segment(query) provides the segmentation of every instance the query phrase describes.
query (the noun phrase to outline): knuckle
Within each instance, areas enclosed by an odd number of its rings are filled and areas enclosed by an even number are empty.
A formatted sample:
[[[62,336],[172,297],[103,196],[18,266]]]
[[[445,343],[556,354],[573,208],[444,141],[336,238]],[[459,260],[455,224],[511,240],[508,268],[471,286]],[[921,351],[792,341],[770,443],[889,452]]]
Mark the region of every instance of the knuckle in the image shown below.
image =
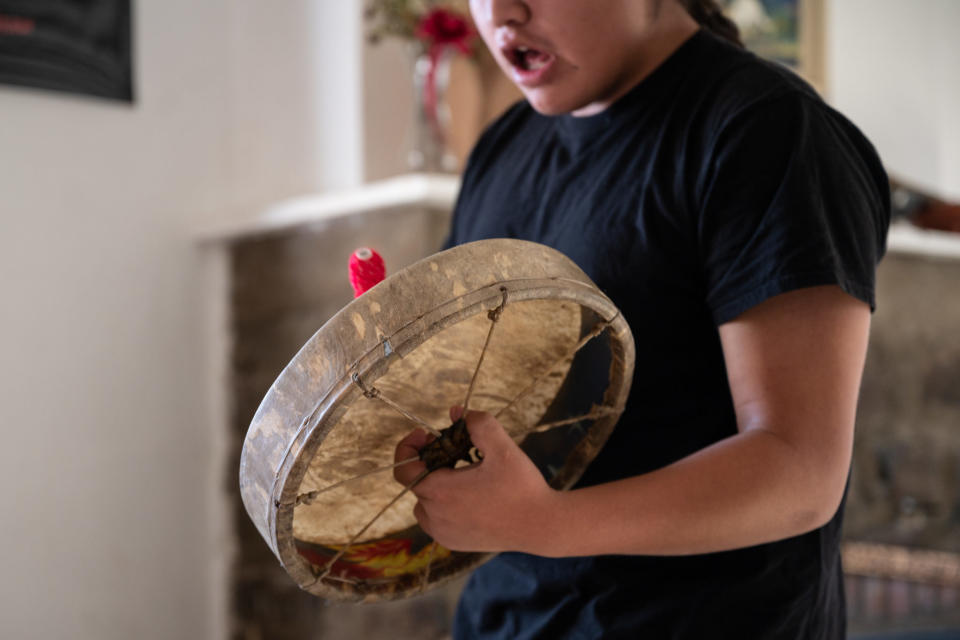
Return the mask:
[[[475,416],[471,416],[471,420],[467,424],[468,431],[472,437],[477,436],[482,437],[492,432],[498,426],[492,415],[486,413],[482,413]]]

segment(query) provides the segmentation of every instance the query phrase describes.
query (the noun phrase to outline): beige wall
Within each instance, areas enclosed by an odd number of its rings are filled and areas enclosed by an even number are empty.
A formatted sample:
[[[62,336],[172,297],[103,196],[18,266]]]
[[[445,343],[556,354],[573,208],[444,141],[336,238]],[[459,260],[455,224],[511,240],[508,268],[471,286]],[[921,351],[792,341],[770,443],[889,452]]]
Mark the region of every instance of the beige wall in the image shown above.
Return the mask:
[[[204,218],[242,216],[286,196],[359,183],[361,175],[359,136],[359,52],[359,5],[322,0],[263,3],[256,0],[147,0],[135,3],[136,103],[132,106],[55,93],[0,86],[0,270],[3,274],[0,387],[0,482],[7,494],[0,536],[0,638],[201,638],[222,636],[225,590],[213,557],[224,527],[211,490],[236,475],[210,466],[211,443],[204,391],[202,309],[206,302],[194,232]]]
[[[892,175],[945,198],[960,200],[960,63],[960,3],[955,0],[828,0],[826,13],[829,92],[833,103],[861,127],[877,148]]]

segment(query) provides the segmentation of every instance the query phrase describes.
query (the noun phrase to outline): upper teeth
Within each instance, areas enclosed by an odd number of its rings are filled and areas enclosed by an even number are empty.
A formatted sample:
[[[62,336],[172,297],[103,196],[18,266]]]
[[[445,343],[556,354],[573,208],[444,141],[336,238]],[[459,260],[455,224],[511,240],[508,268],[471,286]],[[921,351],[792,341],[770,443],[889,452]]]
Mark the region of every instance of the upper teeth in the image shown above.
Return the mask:
[[[521,46],[517,48],[517,51],[521,53],[525,53],[530,50],[527,47]]]

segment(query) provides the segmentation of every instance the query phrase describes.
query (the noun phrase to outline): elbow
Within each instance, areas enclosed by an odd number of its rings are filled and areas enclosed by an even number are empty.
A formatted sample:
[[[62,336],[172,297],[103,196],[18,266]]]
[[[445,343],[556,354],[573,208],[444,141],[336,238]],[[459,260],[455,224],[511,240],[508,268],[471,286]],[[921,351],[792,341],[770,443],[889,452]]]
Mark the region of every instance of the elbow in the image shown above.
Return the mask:
[[[791,502],[782,513],[786,516],[785,526],[792,535],[800,535],[821,528],[833,519],[842,505],[850,467],[851,447],[848,442],[834,447],[824,447],[820,442],[813,446],[804,447],[778,434],[772,434],[782,443],[789,445],[784,450],[786,455],[780,459],[779,469],[784,473],[781,477],[788,487],[787,494]]]
[[[841,508],[846,483],[845,479],[841,482],[832,482],[820,490],[811,493],[803,504],[797,504],[791,514],[791,522],[787,525],[797,536],[821,528],[831,521]]]
[[[839,505],[832,509],[824,507],[818,507],[804,508],[794,511],[788,526],[791,532],[792,536],[805,534],[825,526],[835,516]]]

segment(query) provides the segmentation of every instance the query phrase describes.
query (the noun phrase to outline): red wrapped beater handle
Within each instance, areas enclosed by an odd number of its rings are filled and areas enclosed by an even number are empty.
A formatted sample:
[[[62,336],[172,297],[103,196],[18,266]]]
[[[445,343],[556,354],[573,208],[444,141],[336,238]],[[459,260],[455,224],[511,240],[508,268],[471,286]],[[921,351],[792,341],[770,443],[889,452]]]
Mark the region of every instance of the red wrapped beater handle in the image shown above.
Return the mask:
[[[381,256],[374,250],[366,247],[362,247],[355,250],[351,255],[349,261],[349,278],[356,298],[385,278],[385,265]]]

